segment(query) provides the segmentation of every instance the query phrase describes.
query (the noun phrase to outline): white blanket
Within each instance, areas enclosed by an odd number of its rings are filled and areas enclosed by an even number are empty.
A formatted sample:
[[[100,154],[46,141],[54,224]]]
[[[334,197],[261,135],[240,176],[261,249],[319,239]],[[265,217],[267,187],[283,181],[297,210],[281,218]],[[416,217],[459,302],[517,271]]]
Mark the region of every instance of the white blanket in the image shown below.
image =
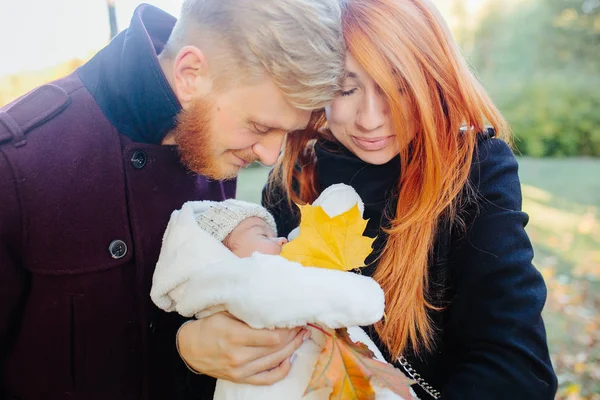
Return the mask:
[[[332,328],[372,324],[382,319],[384,308],[384,294],[379,285],[371,278],[347,272],[316,268],[308,268],[279,256],[254,253],[250,258],[239,258],[223,245],[199,227],[195,221],[194,208],[203,206],[197,202],[188,202],[179,210],[173,212],[164,237],[161,252],[153,278],[151,297],[157,306],[166,311],[175,311],[184,316],[204,317],[216,311],[226,309],[233,315],[254,328],[295,327],[313,323]]]
[[[376,346],[358,326],[372,324],[382,319],[384,308],[384,294],[379,285],[371,278],[348,272],[306,267],[278,256],[255,254],[248,258],[239,258],[196,224],[195,213],[204,210],[203,202],[188,202],[179,210],[173,212],[163,239],[163,244],[154,275],[151,297],[156,305],[166,311],[175,311],[182,315],[200,318],[225,310],[255,329],[303,326],[310,323],[330,328],[350,327],[351,337],[367,344],[380,360],[385,361]],[[313,392],[308,396],[302,397],[310,379],[321,348],[313,340],[305,342],[297,352],[289,375],[281,381],[269,387],[247,385],[218,380],[214,398],[218,400],[240,400],[244,399],[271,400],[326,400],[329,396],[329,388]],[[376,389],[377,399],[401,399],[388,389]]]

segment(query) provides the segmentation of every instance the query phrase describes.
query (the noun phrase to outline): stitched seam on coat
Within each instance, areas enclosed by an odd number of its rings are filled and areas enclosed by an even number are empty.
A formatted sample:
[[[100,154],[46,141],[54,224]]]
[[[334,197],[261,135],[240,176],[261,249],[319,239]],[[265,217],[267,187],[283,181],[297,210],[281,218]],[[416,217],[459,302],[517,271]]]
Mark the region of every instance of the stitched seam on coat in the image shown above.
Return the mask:
[[[18,175],[16,170],[16,166],[11,160],[8,154],[1,148],[0,149],[1,154],[6,160],[7,164],[9,167],[13,178],[15,191],[18,205],[18,211],[20,215],[21,227],[20,225],[21,247],[20,252],[21,258],[21,262],[23,261],[22,259],[24,252],[26,240],[26,229],[25,231],[26,222],[25,213],[23,212],[22,197],[20,189],[20,183],[24,180],[16,178]]]

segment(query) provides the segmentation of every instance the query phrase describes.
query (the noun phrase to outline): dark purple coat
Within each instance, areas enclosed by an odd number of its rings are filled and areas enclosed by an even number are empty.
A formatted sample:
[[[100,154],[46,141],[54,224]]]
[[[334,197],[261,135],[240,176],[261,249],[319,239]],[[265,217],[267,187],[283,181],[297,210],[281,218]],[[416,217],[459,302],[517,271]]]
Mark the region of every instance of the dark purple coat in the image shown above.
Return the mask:
[[[156,54],[160,51],[174,23],[173,18],[148,5],[137,10],[129,30],[120,35],[91,61],[72,75],[37,89],[0,110],[0,399],[169,399],[172,388],[171,375],[176,326],[165,321],[172,317],[156,310],[149,297],[153,271],[160,251],[162,236],[171,212],[188,200],[207,199],[220,200],[235,195],[235,183],[212,182],[187,171],[179,162],[177,150],[171,146],[160,146],[160,140],[173,125],[179,106],[158,65]]]

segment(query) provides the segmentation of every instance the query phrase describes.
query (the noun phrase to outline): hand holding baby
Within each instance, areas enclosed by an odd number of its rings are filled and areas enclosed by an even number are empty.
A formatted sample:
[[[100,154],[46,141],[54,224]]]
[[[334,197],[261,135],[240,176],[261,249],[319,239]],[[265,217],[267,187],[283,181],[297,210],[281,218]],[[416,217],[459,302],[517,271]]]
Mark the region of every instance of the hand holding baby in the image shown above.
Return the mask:
[[[180,330],[178,336],[179,349],[182,357],[193,370],[220,379],[254,385],[270,385],[283,379],[288,373],[291,367],[291,356],[309,336],[309,332],[300,327],[291,329],[282,328],[270,330],[255,330],[224,311],[208,317],[186,323]]]

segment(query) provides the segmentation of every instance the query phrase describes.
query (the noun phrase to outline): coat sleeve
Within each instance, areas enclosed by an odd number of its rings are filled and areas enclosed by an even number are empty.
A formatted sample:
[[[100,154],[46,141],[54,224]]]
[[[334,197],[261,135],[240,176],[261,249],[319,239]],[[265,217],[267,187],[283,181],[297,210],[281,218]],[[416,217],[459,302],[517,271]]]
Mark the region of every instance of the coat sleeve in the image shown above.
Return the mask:
[[[17,321],[22,312],[27,286],[27,276],[25,272],[19,265],[19,256],[22,239],[21,224],[21,218],[16,188],[16,182],[9,164],[0,147],[0,377],[2,376],[5,360],[11,347],[11,343],[16,334],[15,329],[17,325]],[[0,398],[3,390],[0,386]]]
[[[456,291],[449,310],[449,316],[444,334],[454,348],[449,350],[453,355],[448,378],[441,391],[443,399],[451,400],[486,399],[553,399],[557,388],[557,382],[550,360],[545,331],[541,313],[546,299],[546,287],[541,275],[532,264],[533,252],[531,243],[524,229],[528,221],[528,215],[521,211],[522,201],[517,162],[507,144],[497,139],[481,141],[472,169],[471,182],[477,193],[477,208],[470,217],[467,230],[453,251],[450,276],[455,285]]]

